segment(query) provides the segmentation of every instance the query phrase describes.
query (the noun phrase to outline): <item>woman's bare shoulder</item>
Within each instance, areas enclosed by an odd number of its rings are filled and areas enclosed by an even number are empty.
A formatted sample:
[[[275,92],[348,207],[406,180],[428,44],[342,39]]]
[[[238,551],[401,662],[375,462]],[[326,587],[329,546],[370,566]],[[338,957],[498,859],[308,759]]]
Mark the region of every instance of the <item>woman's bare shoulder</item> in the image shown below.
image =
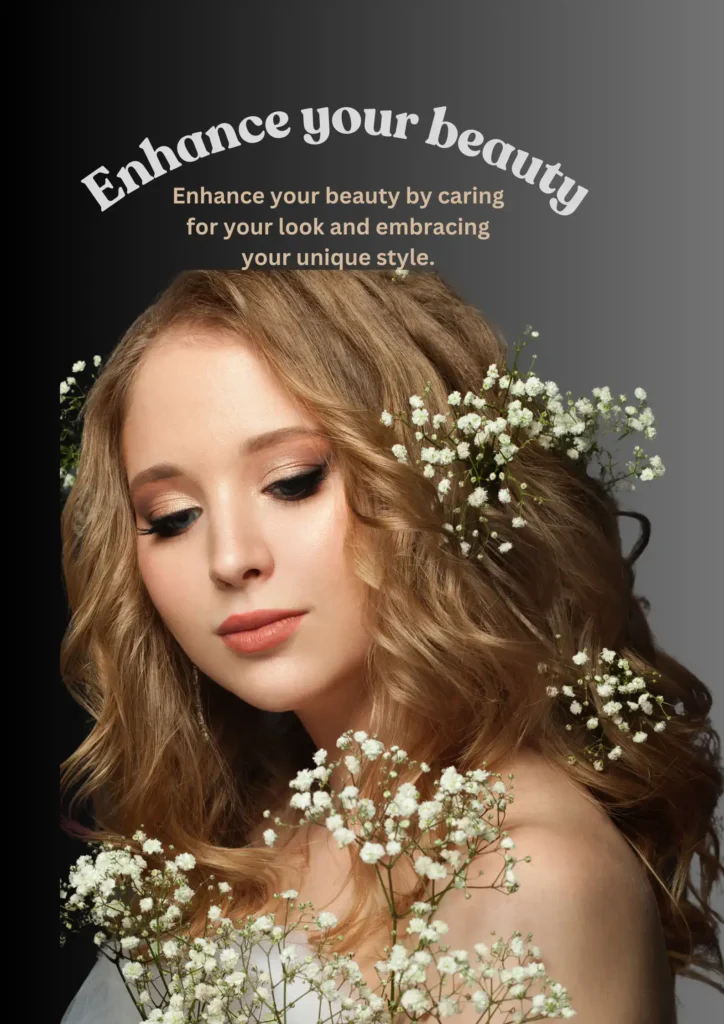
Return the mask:
[[[504,760],[488,767],[495,774],[499,774],[512,796],[506,815],[506,827],[519,827],[523,825],[539,825],[555,820],[559,825],[565,822],[578,825],[584,820],[592,825],[598,823],[603,826],[610,821],[603,807],[583,784],[579,783],[565,768],[551,762],[538,752],[525,747]]]
[[[548,974],[566,987],[581,1024],[602,1024],[614,1019],[622,1024],[642,1024],[654,1020],[667,1024],[675,1023],[675,1002],[658,908],[643,864],[591,793],[571,781],[563,769],[552,768],[538,755],[528,753],[511,759],[500,774],[513,773],[514,798],[503,826],[515,844],[510,852],[521,861],[513,868],[520,888],[511,894],[488,887],[500,875],[501,852],[483,853],[471,866],[468,881],[483,888],[473,890],[467,902],[462,892],[451,894],[449,902],[440,904],[440,917],[451,927],[445,941],[456,947],[471,949],[476,942],[489,942],[493,936],[509,939],[515,931],[532,935],[532,942],[539,947]]]

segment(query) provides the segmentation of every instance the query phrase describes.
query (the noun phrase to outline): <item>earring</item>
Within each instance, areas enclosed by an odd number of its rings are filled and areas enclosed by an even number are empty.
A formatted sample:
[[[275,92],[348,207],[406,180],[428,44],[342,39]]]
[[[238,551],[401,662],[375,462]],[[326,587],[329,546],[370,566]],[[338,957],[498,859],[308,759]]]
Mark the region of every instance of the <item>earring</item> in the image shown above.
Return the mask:
[[[207,726],[205,720],[201,700],[199,674],[196,666],[194,664],[193,669],[194,700],[197,717],[204,740],[208,742],[210,738]]]

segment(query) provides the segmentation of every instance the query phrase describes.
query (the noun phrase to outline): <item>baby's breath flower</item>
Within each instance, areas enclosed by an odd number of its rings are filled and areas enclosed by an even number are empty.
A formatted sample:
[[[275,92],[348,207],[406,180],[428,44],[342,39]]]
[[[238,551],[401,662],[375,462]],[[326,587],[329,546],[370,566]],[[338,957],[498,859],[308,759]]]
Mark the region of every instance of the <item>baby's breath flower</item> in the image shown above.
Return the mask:
[[[375,760],[381,755],[384,749],[384,745],[379,740],[366,738],[361,741],[361,750],[364,756],[370,760]]]
[[[488,501],[483,482],[501,481],[496,490],[499,503],[513,505],[512,525],[516,530],[526,525],[524,510],[526,480],[516,480],[515,497],[502,471],[514,463],[519,451],[534,442],[544,449],[553,449],[586,466],[593,461],[604,488],[611,492],[617,484],[636,479],[647,481],[663,474],[666,468],[658,455],[648,457],[639,445],[633,446],[634,457],[620,473],[596,434],[605,428],[623,436],[640,429],[648,439],[656,435],[654,416],[649,406],[644,404],[645,390],[635,389],[640,406],[626,405],[626,395],[619,396],[620,404],[616,404],[610,387],[593,387],[591,395],[573,399],[568,391],[564,395],[554,381],[544,381],[530,370],[524,375],[517,367],[519,351],[539,333],[526,327],[516,348],[512,367],[501,367],[492,362],[478,390],[452,391],[447,397],[448,407],[473,409],[449,423],[449,413],[428,412],[420,394],[409,396],[410,418],[383,410],[382,421],[391,427],[397,418],[416,428],[413,436],[420,445],[419,457],[400,444],[392,448],[400,461],[417,465],[425,479],[435,479],[434,466],[456,466],[437,483],[438,497],[454,493],[455,488],[464,486],[468,500],[459,501],[453,531],[462,533],[460,551],[481,561],[488,539],[495,539],[495,531],[483,530],[468,534],[465,508],[479,509]],[[428,422],[434,432],[444,428],[442,434],[426,432]],[[481,392],[491,392],[486,399]]]
[[[339,828],[334,830],[332,834],[340,849],[341,848],[346,847],[355,841],[356,837],[354,831],[346,828]]]
[[[468,503],[473,507],[477,508],[483,505],[487,500],[487,490],[483,487],[477,487],[471,494],[468,499]]]
[[[420,1016],[432,1006],[431,1002],[425,993],[421,989],[412,988],[406,990],[401,997],[400,1004],[405,1011],[414,1017]]]
[[[79,863],[77,894],[99,892],[107,880],[113,884],[103,895],[104,905],[115,898],[115,876],[125,868],[134,877],[143,913],[155,913],[141,937],[131,932],[139,917],[120,903],[118,913],[96,937],[98,946],[115,934],[130,992],[146,1020],[172,1024],[183,1024],[189,1000],[198,1000],[207,1024],[231,1024],[227,1000],[248,991],[249,1009],[256,1006],[265,1020],[272,1008],[282,1017],[290,1007],[270,967],[245,966],[243,939],[252,946],[276,943],[284,981],[298,976],[325,1001],[336,999],[342,979],[359,984],[364,981],[354,960],[323,953],[301,957],[294,945],[283,944],[292,926],[307,930],[310,922],[324,932],[338,926],[337,916],[327,911],[306,913],[311,903],[293,904],[299,893],[293,888],[273,896],[286,902],[284,927],[270,913],[248,918],[237,931],[219,904],[211,904],[207,911],[207,935],[190,939],[180,921],[195,893],[179,871],[196,866],[193,856],[179,853],[163,873],[128,849]],[[359,755],[348,754],[341,761],[354,768],[365,758],[381,759],[383,799],[379,815],[376,803],[349,785],[340,794],[327,789],[326,751],[317,751],[315,770],[298,772],[292,800],[326,809],[321,819],[341,846],[359,841],[361,860],[375,866],[385,855],[395,859],[407,854],[421,879],[444,883],[452,873],[454,887],[466,889],[467,855],[473,843],[497,841],[502,832],[485,819],[486,807],[493,806],[504,812],[508,792],[502,780],[493,781],[485,769],[463,772],[452,766],[444,769],[435,784],[436,799],[418,804],[420,793],[411,781],[394,785],[396,766],[410,761],[406,752],[396,745],[387,749],[376,737],[360,729],[337,739],[337,748],[348,751],[353,742],[359,744]],[[406,1000],[410,1015],[427,1011],[426,968],[437,965],[439,975],[467,980],[471,957],[465,949],[431,949],[445,938],[449,926],[439,918],[429,921],[437,901],[414,903],[406,934],[414,937],[411,950],[398,941],[375,966],[382,980],[392,976],[398,986],[396,1009]],[[516,933],[507,945],[500,940],[492,948],[479,944],[475,949],[500,971],[500,981],[514,980],[520,989],[507,987],[507,991],[522,1000],[526,975],[518,965],[506,974],[501,968],[508,952],[522,962],[531,951]],[[392,1008],[385,997],[360,990],[360,1002],[346,996],[341,1003],[345,1011],[364,1010],[360,1019],[377,1019]],[[447,839],[433,855],[419,854],[418,832],[426,831],[443,821],[450,822]],[[500,888],[512,893],[519,885],[514,872],[513,840],[504,832],[500,844],[505,853],[506,870]],[[165,983],[154,988],[145,963],[132,959],[147,941]],[[163,845],[139,830],[134,836],[147,855],[163,854]],[[451,995],[438,997],[437,1006],[444,1017],[452,1013],[458,998]],[[231,892],[230,884],[221,881],[214,887],[221,893]],[[161,930],[174,928],[174,938],[164,938]],[[252,1020],[246,1009],[234,1022]],[[277,839],[275,831],[268,829],[264,841]],[[161,1008],[155,1006],[154,990],[160,996]],[[418,768],[425,773],[431,770],[423,761]],[[468,845],[465,853],[451,847]]]
[[[665,702],[663,696],[654,694],[655,682],[659,675],[658,670],[636,675],[627,658],[618,656],[614,650],[603,647],[597,658],[597,663],[588,670],[584,669],[584,676],[573,683],[564,683],[560,689],[561,694],[573,699],[567,709],[574,715],[581,715],[586,707],[591,707],[593,695],[605,699],[599,714],[589,714],[586,720],[586,728],[593,733],[599,731],[601,714],[624,734],[630,734],[633,741],[639,744],[647,741],[649,735],[644,729],[631,726],[644,723],[629,722],[625,716],[630,712],[636,717],[645,716],[653,732],[660,733],[666,729],[666,716],[657,722],[650,722]],[[623,748],[616,744],[607,753],[605,736],[599,735],[584,751],[596,771],[603,771],[605,765],[604,754],[611,760],[617,760],[623,756]],[[571,660],[583,664],[588,661],[588,654],[580,650]],[[552,697],[557,696],[560,688],[548,685],[546,692]],[[636,699],[631,699],[628,694],[637,694]],[[572,726],[568,724],[564,727],[570,732]]]
[[[312,785],[314,780],[314,775],[310,769],[304,769],[296,773],[297,774],[294,779],[289,781],[289,787],[302,791],[308,791]]]
[[[385,848],[380,844],[367,842],[363,846],[360,852],[360,857],[365,863],[372,864],[377,863],[385,854]]]

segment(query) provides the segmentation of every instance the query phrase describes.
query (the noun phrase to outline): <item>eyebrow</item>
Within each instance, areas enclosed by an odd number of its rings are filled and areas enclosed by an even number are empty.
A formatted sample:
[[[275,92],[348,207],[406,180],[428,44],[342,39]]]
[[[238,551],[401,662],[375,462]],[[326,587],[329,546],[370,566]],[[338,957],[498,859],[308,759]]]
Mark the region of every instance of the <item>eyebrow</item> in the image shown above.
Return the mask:
[[[241,445],[240,454],[251,455],[286,441],[301,438],[309,438],[322,439],[323,435],[318,431],[306,428],[294,427],[288,427],[266,432],[250,438]],[[167,479],[185,474],[183,467],[170,463],[159,463],[137,473],[130,482],[130,490],[132,494],[146,483]]]

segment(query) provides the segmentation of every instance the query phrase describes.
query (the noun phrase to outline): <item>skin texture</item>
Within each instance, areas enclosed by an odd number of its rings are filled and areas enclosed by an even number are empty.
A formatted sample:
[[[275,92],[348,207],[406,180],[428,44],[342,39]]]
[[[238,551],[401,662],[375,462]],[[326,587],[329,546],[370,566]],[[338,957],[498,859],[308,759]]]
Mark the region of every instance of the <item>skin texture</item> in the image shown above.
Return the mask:
[[[288,436],[252,453],[244,447],[259,435],[285,428],[314,431],[315,423],[274,380],[242,339],[215,332],[180,328],[162,335],[145,355],[131,393],[123,433],[123,454],[139,530],[148,529],[157,517],[177,514],[178,536],[138,535],[138,560],[143,581],[158,612],[189,658],[211,679],[254,706],[273,711],[294,710],[318,747],[334,751],[336,738],[347,728],[365,728],[364,664],[370,641],[363,617],[364,591],[344,546],[350,520],[340,476],[332,463],[315,492],[299,501],[283,500],[278,482],[315,469],[329,456],[329,445],[319,436]],[[673,1003],[658,912],[642,865],[598,803],[584,789],[533,752],[519,751],[499,772],[513,772],[516,797],[505,818],[518,857],[531,856],[533,863],[515,868],[522,888],[511,896],[477,888],[467,902],[458,891],[449,894],[439,914],[451,928],[444,940],[455,950],[489,939],[491,930],[510,938],[514,930],[532,932],[549,974],[567,986],[580,1024],[674,1024]],[[288,884],[319,908],[341,913],[349,894],[338,895],[348,871],[346,855],[331,844],[325,829],[310,834],[311,868],[300,875],[290,857]],[[288,639],[260,654],[240,654],[226,648],[216,630],[229,615],[270,607],[305,611],[300,627]],[[356,957],[372,987],[378,982],[373,968],[387,937],[370,935]],[[499,854],[486,854],[470,869],[470,883],[482,867],[488,886],[503,864]],[[138,475],[161,463],[179,467],[175,475],[134,485]],[[468,1009],[456,1021],[471,1024],[479,1017]]]
[[[315,423],[273,379],[243,340],[217,333],[181,330],[163,335],[146,353],[133,386],[123,430],[123,453],[138,529],[147,529],[158,516],[178,515],[175,526],[184,528],[176,536],[138,535],[138,566],[152,601],[181,647],[204,674],[252,705],[268,711],[296,711],[318,746],[332,745],[339,734],[355,722],[363,692],[364,660],[370,641],[363,621],[363,585],[354,574],[344,545],[349,518],[341,477],[332,464],[315,492],[299,501],[285,500],[278,482],[318,468],[329,454],[329,445],[321,436],[289,436],[255,452],[245,451],[244,446],[259,435],[285,428],[315,430]],[[306,613],[290,638],[264,652],[242,654],[228,649],[215,631],[229,615],[262,609],[295,609]],[[139,474],[161,463],[175,465],[181,471],[169,478],[133,485]]]

